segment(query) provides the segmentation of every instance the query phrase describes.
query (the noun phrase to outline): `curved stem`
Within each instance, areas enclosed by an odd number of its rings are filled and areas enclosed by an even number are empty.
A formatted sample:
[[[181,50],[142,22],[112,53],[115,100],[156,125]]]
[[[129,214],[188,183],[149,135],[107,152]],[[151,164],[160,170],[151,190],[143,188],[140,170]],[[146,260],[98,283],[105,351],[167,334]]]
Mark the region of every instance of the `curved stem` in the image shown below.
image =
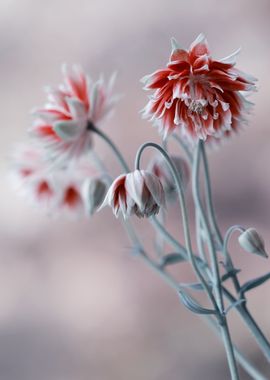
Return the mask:
[[[245,230],[242,226],[238,225],[237,225],[230,227],[226,232],[224,239],[223,246],[223,253],[225,257],[226,263],[225,261],[226,267],[229,271],[232,271],[232,279],[234,284],[234,286],[237,292],[239,293],[241,287],[236,273],[234,271],[233,273],[234,267],[234,266],[230,255],[228,251],[228,246],[229,240],[233,232],[236,231],[244,232]],[[245,297],[244,294],[243,297]]]
[[[89,123],[88,125],[88,129],[94,132],[100,136],[109,146],[112,150],[119,162],[124,171],[124,172],[128,173],[130,170],[123,156],[119,150],[109,137],[102,131],[94,126],[93,124]]]
[[[196,149],[194,161],[193,172],[193,189],[195,205],[199,211],[202,226],[205,232],[208,245],[211,262],[213,273],[213,281],[214,289],[220,313],[223,315],[223,320],[220,326],[226,352],[231,375],[232,380],[238,380],[239,378],[236,362],[231,339],[227,322],[226,316],[224,312],[224,304],[222,292],[218,262],[211,233],[209,228],[207,219],[204,213],[200,198],[199,189],[199,167],[200,153],[202,148],[203,142],[199,141]]]
[[[238,306],[237,309],[245,323],[253,335],[260,348],[267,359],[270,363],[270,343],[264,335],[254,319],[249,312],[246,303]],[[212,227],[216,237],[221,247],[223,247],[223,240],[217,223],[214,209],[212,201],[212,196],[209,171],[207,159],[204,145],[202,145],[202,151],[203,163],[205,172],[206,186],[206,200],[210,221]],[[240,288],[238,277],[236,272],[232,278],[236,291],[238,291],[239,286]],[[222,251],[226,254],[226,260],[229,256],[229,261],[232,266],[232,270],[234,267],[226,247],[226,252]],[[229,294],[231,293],[227,292],[225,294],[230,300]],[[227,247],[228,242],[225,246]]]
[[[133,230],[132,226],[125,221],[125,226],[131,241],[138,247],[139,254],[148,267],[155,271],[169,286],[178,292],[179,288],[179,284],[166,272],[152,260],[148,256],[140,244],[136,235]],[[233,347],[237,359],[239,363],[246,372],[250,375],[252,379],[257,380],[266,380],[266,378],[253,364],[249,362],[239,350],[235,347]],[[219,327],[212,317],[208,316],[204,316],[204,318],[219,338],[223,339],[220,334]]]
[[[250,313],[246,305],[241,304],[234,307],[254,337],[258,345],[268,361],[270,361],[270,345],[267,339],[254,319]],[[188,255],[184,247],[180,245],[176,239],[161,225],[158,225],[158,223],[154,218],[153,220],[155,225],[160,231],[163,235],[165,240],[176,250],[185,258],[187,259]],[[237,300],[226,287],[222,286],[222,291],[230,303],[235,303]],[[210,281],[212,280],[211,274],[209,269],[207,263],[202,263],[201,270],[204,270]],[[196,255],[194,259],[199,259]],[[198,265],[202,261],[197,261]]]
[[[246,305],[241,304],[241,305],[236,306],[236,309],[239,313],[245,323],[254,336],[255,339],[268,361],[270,361],[270,345],[268,341],[259,327],[247,309]],[[128,165],[126,163],[123,157],[115,145],[105,133],[101,131],[92,125],[88,128],[96,133],[107,143],[114,153],[124,171],[127,172],[129,171]],[[162,228],[160,231],[163,229],[163,235],[167,242],[180,252],[182,250],[186,249],[180,245],[168,232]],[[225,295],[232,303],[235,299],[229,291],[224,287],[222,289]],[[188,256],[187,252],[182,251],[182,254]],[[205,267],[206,271],[208,271],[206,263]],[[197,261],[198,265],[201,262]],[[190,155],[191,159],[192,160],[191,153]],[[181,142],[179,142],[181,145],[182,146]],[[180,139],[176,139],[177,141]]]
[[[198,278],[202,284],[217,313],[217,317],[220,317],[216,301],[209,286],[204,277],[201,273],[194,258],[192,250],[191,239],[189,229],[188,217],[183,187],[177,171],[174,165],[166,151],[162,147],[155,143],[150,142],[142,145],[139,149],[136,156],[135,161],[135,169],[140,169],[140,161],[142,154],[146,148],[151,147],[156,149],[163,155],[167,162],[169,166],[176,185],[177,190],[179,197],[179,201],[182,212],[182,218],[185,240],[186,245],[189,259]]]

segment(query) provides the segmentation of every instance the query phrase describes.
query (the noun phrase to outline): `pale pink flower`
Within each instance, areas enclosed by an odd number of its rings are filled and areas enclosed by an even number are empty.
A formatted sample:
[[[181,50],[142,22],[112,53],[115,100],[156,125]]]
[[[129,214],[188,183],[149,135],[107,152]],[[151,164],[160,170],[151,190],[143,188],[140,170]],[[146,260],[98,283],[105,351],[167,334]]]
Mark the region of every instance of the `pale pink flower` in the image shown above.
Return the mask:
[[[241,123],[247,121],[245,116],[251,104],[242,93],[255,89],[255,78],[242,72],[235,68],[235,57],[239,51],[219,61],[212,59],[209,51],[207,41],[201,33],[187,51],[179,47],[176,41],[172,39],[172,52],[166,68],[158,70],[142,79],[145,85],[145,89],[154,91],[143,111],[143,117],[152,120],[158,126],[164,137],[178,129],[189,141],[194,142],[200,139],[206,140],[209,136],[219,138],[238,130]]]
[[[150,163],[148,167],[148,171],[149,171],[156,175],[159,179],[162,185],[167,199],[174,199],[176,194],[176,185],[168,163],[166,159],[159,155],[153,159]],[[175,155],[171,155],[170,158],[176,169],[178,173],[182,183],[184,190],[188,183],[190,176],[190,171],[189,166],[186,160],[180,156]]]
[[[85,206],[82,194],[82,189],[85,179],[97,175],[95,170],[86,160],[81,160],[67,167],[61,167],[54,168],[50,166],[45,158],[45,152],[33,145],[18,145],[14,151],[12,162],[11,178],[16,189],[28,200],[40,208],[51,214],[58,214],[64,212],[73,215],[81,215],[85,214]]]
[[[112,93],[112,89],[115,78],[114,74],[106,85],[102,76],[98,81],[94,82],[85,74],[79,66],[74,66],[70,68],[64,64],[63,71],[64,83],[58,87],[47,87],[45,90],[47,94],[47,102],[43,108],[33,110],[34,118],[33,125],[30,131],[44,147],[48,149],[50,154],[50,159],[62,161],[67,159],[80,157],[91,147],[92,141],[92,134],[90,130],[92,125],[97,126],[110,114],[117,99]]]
[[[160,180],[153,174],[147,171],[141,170],[136,170],[130,173],[121,175],[117,178],[114,181],[110,187],[103,203],[100,208],[104,207],[105,205],[109,205],[113,210],[115,216],[119,216],[119,212],[122,212],[123,217],[126,218],[134,214],[140,218],[145,216],[148,217],[157,214],[161,206],[164,206],[165,200],[164,191]]]

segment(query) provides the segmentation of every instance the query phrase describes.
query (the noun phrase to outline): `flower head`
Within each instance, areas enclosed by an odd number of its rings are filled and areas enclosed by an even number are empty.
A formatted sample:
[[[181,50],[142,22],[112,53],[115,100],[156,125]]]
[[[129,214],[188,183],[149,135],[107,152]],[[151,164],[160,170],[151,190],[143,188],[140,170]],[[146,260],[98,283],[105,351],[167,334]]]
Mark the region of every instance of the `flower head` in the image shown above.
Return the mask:
[[[238,130],[239,126],[245,119],[245,114],[251,104],[245,98],[242,92],[250,91],[255,89],[254,78],[242,72],[235,68],[235,57],[238,52],[218,61],[213,59],[210,54],[207,42],[204,36],[200,34],[197,39],[193,42],[188,50],[181,49],[173,38],[172,43],[172,52],[166,68],[158,70],[142,79],[145,85],[145,89],[155,91],[143,111],[143,117],[154,121],[165,137],[177,129],[192,142],[201,139],[205,140],[210,136],[218,139],[233,130]]]
[[[47,92],[47,102],[43,108],[33,110],[34,118],[33,125],[30,131],[44,147],[50,151],[50,155],[53,160],[57,159],[62,162],[66,159],[74,158],[78,158],[90,148],[92,139],[91,133],[88,126],[97,125],[111,112],[117,97],[112,95],[112,87],[116,76],[112,76],[107,86],[102,77],[96,82],[92,82],[79,66],[74,66],[70,68],[64,64],[63,69],[64,83],[56,87],[48,87],[44,90]]]
[[[21,145],[16,147],[13,155],[11,177],[16,188],[25,198],[35,204],[39,207],[50,213],[54,212],[58,213],[63,212],[73,215],[84,214],[84,210],[85,206],[82,194],[82,186],[85,179],[96,175],[94,168],[84,161],[76,162],[76,164],[65,167],[52,168],[45,159],[45,152],[33,145]]]
[[[119,212],[122,212],[124,219],[134,214],[140,218],[145,216],[148,217],[157,214],[159,211],[160,207],[164,205],[164,191],[160,180],[153,174],[147,171],[141,170],[135,170],[134,172],[121,175],[117,178],[114,181],[110,187],[102,205],[101,208],[108,204],[113,210],[115,216],[118,216]]]
[[[151,161],[148,170],[157,176],[161,182],[167,199],[174,199],[176,192],[176,185],[169,166],[167,162],[163,156],[158,156]],[[171,155],[170,158],[180,176],[184,189],[187,185],[190,177],[190,172],[188,164],[185,159],[179,156]]]

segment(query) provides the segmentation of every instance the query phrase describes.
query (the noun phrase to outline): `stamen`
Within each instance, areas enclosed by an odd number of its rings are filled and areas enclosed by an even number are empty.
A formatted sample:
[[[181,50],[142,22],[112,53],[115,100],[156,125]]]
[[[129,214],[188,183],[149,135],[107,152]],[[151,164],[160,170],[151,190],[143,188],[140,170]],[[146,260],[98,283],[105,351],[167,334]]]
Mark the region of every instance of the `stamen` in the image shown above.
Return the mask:
[[[207,101],[203,99],[199,100],[192,100],[189,105],[189,107],[188,107],[191,112],[194,112],[200,115],[204,113],[205,108],[207,104]]]

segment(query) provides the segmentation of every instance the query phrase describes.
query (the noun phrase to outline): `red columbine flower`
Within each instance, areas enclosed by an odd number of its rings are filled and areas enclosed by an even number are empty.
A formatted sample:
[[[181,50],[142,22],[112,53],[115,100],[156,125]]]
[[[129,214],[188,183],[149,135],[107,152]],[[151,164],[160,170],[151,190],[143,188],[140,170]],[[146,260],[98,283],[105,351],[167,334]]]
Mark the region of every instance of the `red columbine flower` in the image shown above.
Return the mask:
[[[96,176],[96,172],[92,166],[84,160],[77,161],[76,164],[61,168],[59,167],[52,169],[51,165],[48,167],[48,162],[45,158],[45,152],[33,145],[18,145],[14,151],[12,163],[12,169],[11,174],[15,186],[27,200],[29,200],[46,211],[50,213],[54,212],[59,213],[64,211],[71,215],[85,214],[86,209],[82,192],[84,181],[89,178]]]
[[[116,96],[112,96],[112,87],[116,76],[112,76],[107,86],[101,77],[95,84],[81,69],[79,66],[74,66],[70,69],[65,65],[63,69],[64,83],[57,88],[51,87],[46,87],[48,101],[43,108],[34,110],[33,113],[35,118],[31,129],[32,133],[42,144],[45,148],[49,149],[51,158],[55,160],[63,161],[63,159],[77,158],[87,151],[91,145],[91,132],[88,130],[90,125],[98,125],[111,111],[116,101]]]
[[[235,68],[235,57],[238,52],[218,61],[212,59],[209,51],[207,41],[201,33],[196,40],[192,43],[188,51],[179,48],[175,40],[172,40],[172,51],[167,68],[158,70],[142,79],[146,90],[155,90],[143,112],[143,116],[155,122],[159,127],[165,138],[168,134],[179,128],[182,134],[186,136],[192,141],[199,139],[207,140],[208,135],[218,139],[232,130],[237,130],[241,122],[245,120],[245,113],[251,104],[244,98],[242,91],[250,91],[255,89],[254,78],[242,72]]]
[[[147,171],[141,170],[135,170],[134,172],[121,175],[117,178],[115,180],[110,187],[103,203],[100,208],[104,207],[106,205],[111,206],[116,217],[121,211],[124,218],[126,218],[134,214],[140,218],[145,216],[148,217],[157,214],[159,211],[160,207],[164,205],[164,191],[160,180],[153,174]]]

